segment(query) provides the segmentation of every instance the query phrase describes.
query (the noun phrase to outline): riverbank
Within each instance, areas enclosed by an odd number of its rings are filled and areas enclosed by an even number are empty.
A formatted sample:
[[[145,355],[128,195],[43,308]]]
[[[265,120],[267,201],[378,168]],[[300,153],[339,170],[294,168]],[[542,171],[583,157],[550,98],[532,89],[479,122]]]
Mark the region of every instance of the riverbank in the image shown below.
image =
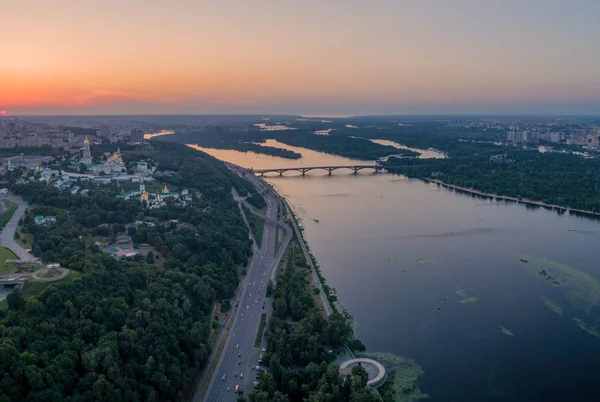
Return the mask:
[[[327,317],[329,317],[335,310],[332,306],[335,297],[332,290],[327,284],[319,269],[319,266],[306,241],[303,236],[301,224],[285,198],[278,193],[273,186],[261,178],[256,178],[271,190],[271,191],[280,201],[285,208],[287,213],[291,217],[293,229],[295,233],[301,248],[305,256],[306,261],[310,268],[313,277],[313,281],[318,288],[324,310]]]
[[[460,191],[471,194],[494,199],[542,207],[547,209],[556,210],[560,212],[572,212],[579,214],[600,218],[600,213],[567,207],[553,204],[549,204],[539,201],[526,199],[483,192],[472,188],[465,187],[449,184],[437,179],[422,178],[420,179],[428,183],[434,183],[446,188]]]

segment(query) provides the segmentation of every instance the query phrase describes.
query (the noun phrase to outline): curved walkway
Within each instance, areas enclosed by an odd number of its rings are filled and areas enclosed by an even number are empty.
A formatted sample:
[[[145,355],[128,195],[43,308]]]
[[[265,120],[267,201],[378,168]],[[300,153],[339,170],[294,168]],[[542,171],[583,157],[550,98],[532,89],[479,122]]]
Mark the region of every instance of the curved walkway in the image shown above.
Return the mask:
[[[28,205],[22,198],[11,194],[9,194],[3,199],[7,199],[17,204],[17,209],[14,214],[0,234],[0,245],[8,248],[24,262],[38,262],[38,259],[31,254],[15,241],[14,237],[19,221],[24,215]]]
[[[372,388],[376,388],[380,386],[385,382],[387,378],[387,374],[385,369],[382,364],[373,359],[363,358],[354,358],[356,359],[351,359],[344,362],[340,365],[340,373],[347,374],[351,372],[352,367],[357,365],[361,365],[367,372],[368,376],[367,386]]]
[[[43,271],[49,270],[47,269],[49,268],[45,268],[37,271],[33,272],[31,276],[36,280],[40,281],[44,281],[48,282],[55,281],[62,279],[68,275],[69,271],[68,269],[62,268],[55,268],[61,272],[60,276],[46,278],[42,277],[40,277],[37,275]]]

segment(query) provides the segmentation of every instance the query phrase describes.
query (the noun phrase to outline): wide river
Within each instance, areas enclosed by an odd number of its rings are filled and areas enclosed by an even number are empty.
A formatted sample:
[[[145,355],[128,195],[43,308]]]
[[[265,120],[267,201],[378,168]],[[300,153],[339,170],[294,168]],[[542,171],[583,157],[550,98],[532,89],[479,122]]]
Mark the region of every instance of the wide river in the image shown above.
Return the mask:
[[[597,255],[600,238],[600,221],[512,203],[498,202],[458,193],[416,180],[385,174],[363,173],[356,175],[340,170],[329,177],[325,173],[311,172],[304,176],[269,177],[268,181],[287,199],[304,226],[306,238],[320,265],[327,282],[336,289],[340,302],[355,319],[357,336],[365,343],[369,352],[382,352],[381,358],[399,373],[395,378],[396,388],[404,400],[415,400],[426,394],[435,401],[600,401],[600,383],[596,372],[600,362],[600,268]],[[209,149],[202,149],[219,158],[247,167],[262,168],[321,165],[358,164],[365,163],[271,142],[269,144],[303,153],[303,158],[295,161],[255,154]]]

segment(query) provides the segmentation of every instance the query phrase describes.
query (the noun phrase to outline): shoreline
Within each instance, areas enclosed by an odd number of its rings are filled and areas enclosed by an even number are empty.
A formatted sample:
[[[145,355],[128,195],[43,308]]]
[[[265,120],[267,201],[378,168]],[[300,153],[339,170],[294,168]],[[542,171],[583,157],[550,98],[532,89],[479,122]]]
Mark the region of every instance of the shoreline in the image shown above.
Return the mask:
[[[557,205],[553,204],[549,204],[539,201],[522,198],[493,194],[494,193],[487,193],[471,188],[449,184],[437,179],[421,178],[419,179],[427,183],[433,183],[448,189],[456,190],[488,198],[500,200],[541,207],[548,209],[561,211],[562,212],[574,212],[577,214],[587,215],[593,217],[600,218],[600,213]]]
[[[291,226],[296,235],[300,244],[301,248],[308,258],[306,258],[307,263],[311,269],[315,284],[319,288],[324,309],[325,315],[328,317],[337,311],[330,299],[333,291],[331,287],[327,285],[326,280],[320,271],[319,265],[311,251],[308,243],[304,237],[303,229],[299,220],[287,201],[285,197],[278,193],[272,185],[267,182],[261,176],[256,178],[266,185],[270,190],[281,202],[291,217],[292,219]]]

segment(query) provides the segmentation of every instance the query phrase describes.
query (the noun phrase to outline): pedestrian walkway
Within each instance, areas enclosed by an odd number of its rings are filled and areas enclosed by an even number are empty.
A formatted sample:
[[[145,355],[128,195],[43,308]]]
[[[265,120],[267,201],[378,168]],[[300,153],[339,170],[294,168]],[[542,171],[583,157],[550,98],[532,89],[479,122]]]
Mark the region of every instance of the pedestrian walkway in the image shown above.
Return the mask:
[[[30,262],[36,262],[39,260],[36,258],[15,241],[14,237],[19,221],[24,215],[28,205],[22,198],[11,194],[10,194],[4,198],[17,204],[18,207],[13,216],[4,228],[0,234],[0,245],[9,248],[14,254],[18,256],[21,261]]]

